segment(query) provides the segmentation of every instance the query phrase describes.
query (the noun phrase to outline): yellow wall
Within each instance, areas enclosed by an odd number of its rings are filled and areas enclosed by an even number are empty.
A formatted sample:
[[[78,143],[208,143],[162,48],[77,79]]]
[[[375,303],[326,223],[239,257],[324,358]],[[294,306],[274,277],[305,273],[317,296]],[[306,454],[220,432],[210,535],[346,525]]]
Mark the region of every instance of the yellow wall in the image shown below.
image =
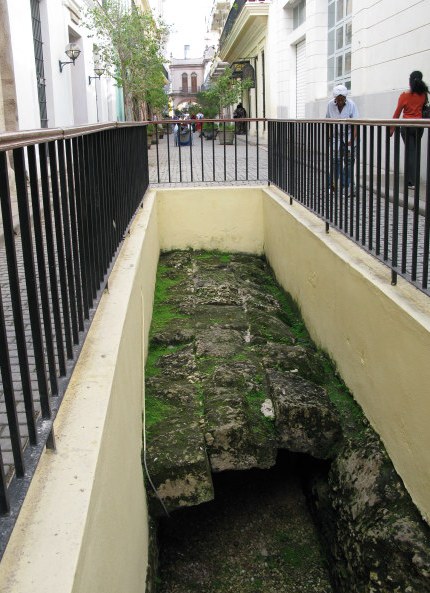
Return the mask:
[[[263,216],[261,194],[261,188],[243,187],[206,187],[202,188],[189,188],[177,190],[158,190],[157,195],[161,249],[168,250],[179,248],[184,249],[189,248],[254,253],[263,253],[264,231],[262,220]]]
[[[144,593],[147,561],[147,514],[140,455],[144,369],[159,250],[190,248],[257,253],[265,252],[279,280],[298,302],[313,339],[332,356],[345,380],[383,440],[398,471],[422,514],[430,519],[430,433],[428,429],[430,370],[427,360],[430,349],[430,299],[400,279],[397,287],[390,286],[390,271],[334,230],[326,236],[323,223],[297,204],[290,205],[281,192],[261,187],[216,188],[163,190],[146,194],[144,208],[138,213],[109,280],[109,292],[103,296],[55,423],[57,453],[44,453],[0,567],[0,593]]]

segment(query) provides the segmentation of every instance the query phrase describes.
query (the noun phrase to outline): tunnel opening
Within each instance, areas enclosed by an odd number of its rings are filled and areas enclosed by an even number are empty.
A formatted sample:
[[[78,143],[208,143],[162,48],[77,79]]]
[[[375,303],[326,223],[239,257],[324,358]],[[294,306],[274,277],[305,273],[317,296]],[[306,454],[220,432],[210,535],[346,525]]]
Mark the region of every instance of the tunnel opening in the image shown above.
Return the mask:
[[[334,591],[331,585],[327,558],[308,504],[309,485],[315,475],[326,478],[329,467],[329,462],[317,460],[308,455],[280,450],[277,456],[276,465],[269,469],[257,469],[223,472],[213,475],[215,500],[196,506],[177,510],[159,520],[158,531],[159,564],[157,593],[190,593],[195,590],[210,593],[272,593],[330,593]]]

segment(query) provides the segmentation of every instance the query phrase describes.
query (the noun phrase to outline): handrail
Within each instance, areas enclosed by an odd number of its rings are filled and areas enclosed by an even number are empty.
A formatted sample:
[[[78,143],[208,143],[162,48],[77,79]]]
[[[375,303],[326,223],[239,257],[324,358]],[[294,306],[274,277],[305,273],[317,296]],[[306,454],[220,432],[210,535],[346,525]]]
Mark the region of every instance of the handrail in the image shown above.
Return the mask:
[[[194,119],[185,120],[167,119],[154,120],[118,122],[110,122],[66,127],[50,128],[44,128],[0,133],[0,150],[9,150],[31,145],[37,143],[72,138],[106,130],[145,126],[152,124],[170,124],[180,121],[187,123],[196,123]],[[271,122],[296,123],[323,123],[334,124],[381,125],[395,127],[401,127],[406,125],[410,127],[430,127],[430,119],[383,119],[373,118],[348,120],[342,119],[312,118],[289,119],[269,118],[217,118],[211,119],[205,118],[199,121],[203,123],[227,123],[241,121],[266,123]]]

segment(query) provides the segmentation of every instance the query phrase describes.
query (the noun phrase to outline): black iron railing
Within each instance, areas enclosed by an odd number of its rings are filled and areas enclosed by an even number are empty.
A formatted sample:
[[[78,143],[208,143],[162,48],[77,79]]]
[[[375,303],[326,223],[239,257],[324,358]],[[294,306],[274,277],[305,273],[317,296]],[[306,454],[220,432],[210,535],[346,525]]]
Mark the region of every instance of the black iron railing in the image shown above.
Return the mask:
[[[54,448],[53,421],[112,263],[132,218],[142,200],[148,184],[146,126],[108,125],[32,133],[4,134],[0,136],[0,194],[2,223],[0,227],[0,364],[1,372],[0,395],[0,552],[3,552],[27,488],[44,446]]]
[[[430,218],[430,160],[429,123],[424,120],[408,122],[410,133],[406,135],[404,150],[401,136],[404,132],[399,121],[373,122],[355,121],[353,126],[341,121],[295,121],[269,121],[269,180],[323,219],[328,233],[330,225],[334,226],[389,267],[392,274],[392,284],[396,283],[398,273],[421,290],[429,294],[429,240]],[[408,164],[408,157],[416,150],[416,158]],[[408,174],[400,173],[409,169]]]
[[[220,183],[267,182],[267,144],[260,143],[260,136],[263,131],[263,119],[248,119],[196,120],[166,120],[158,123],[152,140],[153,144],[149,156],[150,170],[149,177],[150,183],[158,184],[169,183]]]

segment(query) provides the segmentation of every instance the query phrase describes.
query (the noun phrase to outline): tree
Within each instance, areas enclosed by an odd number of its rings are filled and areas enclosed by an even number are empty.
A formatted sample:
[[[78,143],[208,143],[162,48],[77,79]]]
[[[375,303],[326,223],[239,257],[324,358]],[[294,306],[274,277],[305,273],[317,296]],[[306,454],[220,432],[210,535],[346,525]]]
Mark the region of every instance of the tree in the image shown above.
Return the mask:
[[[243,80],[239,80],[232,77],[232,71],[230,68],[226,68],[223,73],[212,82],[208,90],[201,93],[198,97],[199,101],[203,106],[204,102],[208,105],[216,105],[221,118],[223,109],[238,102],[242,97],[243,92],[249,89],[252,85],[252,81],[248,79]]]
[[[156,21],[150,12],[140,10],[133,5],[128,9],[124,8],[122,0],[104,0],[101,6],[97,1],[88,9],[86,17],[86,26],[96,38],[95,51],[98,60],[123,89],[126,120],[138,119],[140,114],[146,120],[152,111],[161,111],[167,103],[167,97],[163,89],[165,82],[162,51],[168,29],[160,20]]]

